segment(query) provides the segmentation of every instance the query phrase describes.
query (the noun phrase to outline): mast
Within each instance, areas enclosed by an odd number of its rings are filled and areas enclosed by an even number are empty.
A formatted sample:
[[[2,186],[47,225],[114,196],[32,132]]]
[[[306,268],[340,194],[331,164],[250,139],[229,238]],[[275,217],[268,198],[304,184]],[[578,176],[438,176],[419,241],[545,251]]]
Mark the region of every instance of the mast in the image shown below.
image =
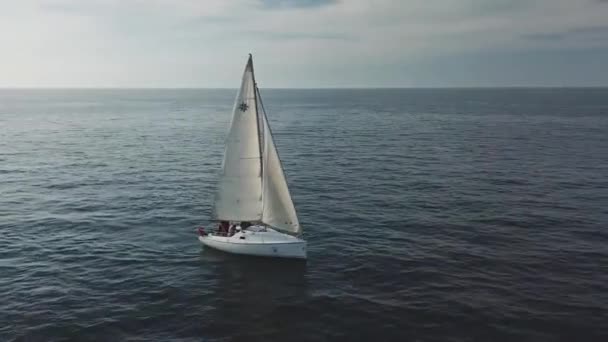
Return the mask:
[[[260,118],[259,114],[257,96],[256,94],[258,89],[253,66],[252,55],[253,54],[249,53],[249,58],[248,63],[251,69],[254,89],[254,102],[256,119],[256,123],[258,138],[258,144],[260,159],[260,175],[263,180],[263,175],[264,171],[263,166],[263,158],[262,141],[262,137],[260,127]]]

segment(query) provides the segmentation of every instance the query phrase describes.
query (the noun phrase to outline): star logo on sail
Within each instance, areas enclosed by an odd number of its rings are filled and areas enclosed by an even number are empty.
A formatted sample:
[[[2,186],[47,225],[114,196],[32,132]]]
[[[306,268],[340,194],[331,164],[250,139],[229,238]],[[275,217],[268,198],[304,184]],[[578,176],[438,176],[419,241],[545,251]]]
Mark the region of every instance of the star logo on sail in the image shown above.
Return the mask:
[[[250,107],[244,102],[240,104],[239,109],[243,112],[244,112]]]

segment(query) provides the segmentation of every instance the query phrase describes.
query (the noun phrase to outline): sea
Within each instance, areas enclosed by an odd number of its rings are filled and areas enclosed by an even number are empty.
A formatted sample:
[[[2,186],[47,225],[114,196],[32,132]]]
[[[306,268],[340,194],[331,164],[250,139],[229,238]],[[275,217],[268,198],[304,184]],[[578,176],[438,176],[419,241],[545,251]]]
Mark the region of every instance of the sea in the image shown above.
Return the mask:
[[[536,341],[608,341],[608,88],[464,88],[460,89],[260,89],[308,247],[307,262],[237,256],[203,248],[196,236],[196,226],[214,226],[210,215],[236,89],[0,89],[0,341]]]

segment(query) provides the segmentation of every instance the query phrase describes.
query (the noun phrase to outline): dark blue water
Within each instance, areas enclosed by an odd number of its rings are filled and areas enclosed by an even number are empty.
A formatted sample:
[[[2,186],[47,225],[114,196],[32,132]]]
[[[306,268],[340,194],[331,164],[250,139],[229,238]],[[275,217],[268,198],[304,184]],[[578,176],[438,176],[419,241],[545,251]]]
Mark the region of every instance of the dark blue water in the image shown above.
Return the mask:
[[[261,90],[309,246],[308,263],[238,257],[201,249],[193,228],[207,222],[235,90],[0,90],[0,340],[5,341],[224,341],[311,340],[444,341],[599,341],[608,339],[608,89],[546,89],[436,90]]]

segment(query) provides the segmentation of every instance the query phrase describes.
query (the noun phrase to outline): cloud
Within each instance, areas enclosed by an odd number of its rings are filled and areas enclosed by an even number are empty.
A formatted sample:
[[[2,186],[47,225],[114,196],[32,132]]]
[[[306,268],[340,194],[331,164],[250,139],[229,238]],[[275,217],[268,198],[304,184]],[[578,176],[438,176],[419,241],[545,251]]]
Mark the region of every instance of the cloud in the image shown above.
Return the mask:
[[[523,35],[524,38],[543,41],[544,40],[555,41],[578,40],[604,40],[608,43],[608,26],[591,26],[589,27],[581,27],[558,32],[527,34]]]
[[[311,8],[325,6],[336,3],[336,0],[261,0],[263,7],[273,9],[299,8]]]
[[[357,37],[352,35],[341,33],[333,33],[329,32],[327,33],[319,32],[315,33],[297,32],[283,32],[261,31],[246,31],[242,33],[249,38],[254,37],[258,39],[283,40],[289,40],[293,41],[298,40],[310,40],[349,41],[356,41]]]
[[[433,74],[433,70],[458,67],[455,60],[467,69],[465,57],[472,61],[503,55],[516,57],[512,65],[503,60],[502,69],[533,70],[540,62],[533,54],[550,56],[547,52],[577,58],[571,62],[581,69],[581,74],[592,74],[583,61],[592,59],[595,68],[598,64],[597,59],[608,47],[608,29],[605,23],[608,12],[606,1],[592,0],[347,0],[204,0],[22,0],[18,2],[0,1],[0,43],[3,47],[0,66],[0,86],[80,86],[189,86],[232,87],[248,51],[256,55],[256,70],[265,74],[262,82],[269,86],[282,86],[348,84],[355,86],[391,84],[416,85],[425,83],[423,75],[415,70],[425,70],[429,79],[438,84],[443,73]],[[469,82],[463,74],[453,73],[449,82],[458,85],[457,75],[463,83]],[[558,69],[546,78],[552,82],[561,74]],[[497,73],[492,73],[495,84],[503,84]]]

